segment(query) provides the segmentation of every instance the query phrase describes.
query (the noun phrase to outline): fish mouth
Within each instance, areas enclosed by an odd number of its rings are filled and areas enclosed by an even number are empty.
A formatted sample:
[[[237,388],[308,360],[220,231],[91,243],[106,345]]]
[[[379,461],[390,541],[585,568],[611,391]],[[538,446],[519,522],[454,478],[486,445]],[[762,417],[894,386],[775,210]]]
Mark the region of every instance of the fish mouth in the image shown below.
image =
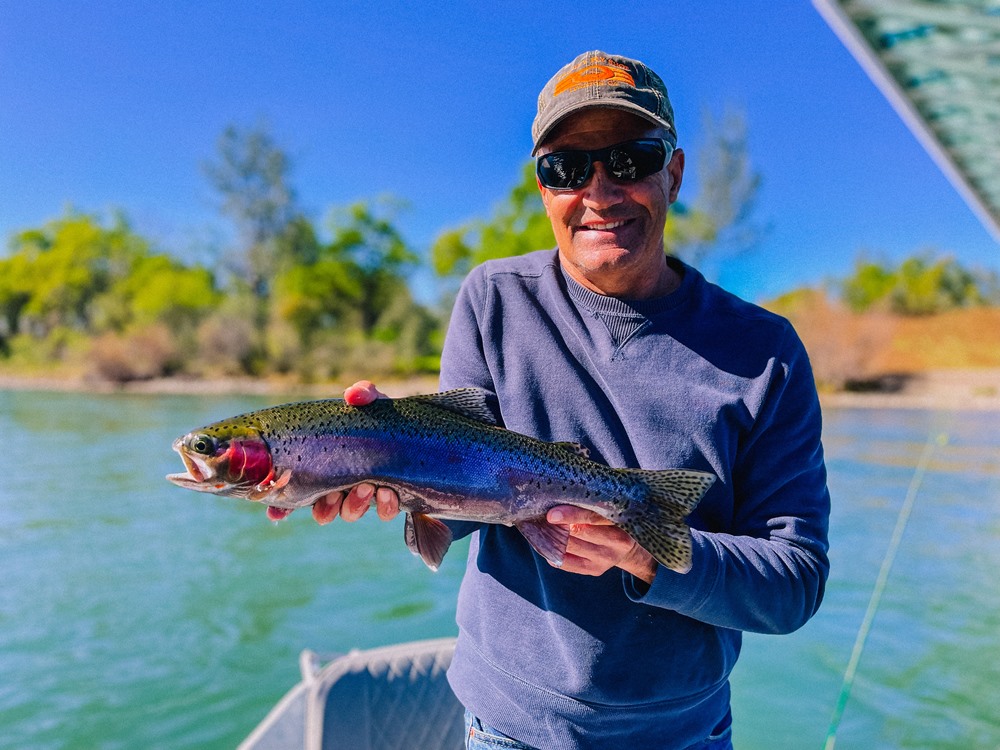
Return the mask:
[[[199,465],[189,456],[183,453],[181,453],[182,460],[192,480],[196,482],[204,482],[207,478]]]
[[[175,473],[166,475],[166,479],[176,485],[184,487],[194,485],[200,485],[203,483],[194,479],[193,479],[191,475],[187,473]]]
[[[186,473],[181,472],[167,475],[167,479],[175,484],[183,486],[195,484],[203,484],[210,478],[210,474],[207,470],[207,468],[190,456],[183,448],[183,440],[179,439],[174,442],[172,447],[180,456],[186,469]]]

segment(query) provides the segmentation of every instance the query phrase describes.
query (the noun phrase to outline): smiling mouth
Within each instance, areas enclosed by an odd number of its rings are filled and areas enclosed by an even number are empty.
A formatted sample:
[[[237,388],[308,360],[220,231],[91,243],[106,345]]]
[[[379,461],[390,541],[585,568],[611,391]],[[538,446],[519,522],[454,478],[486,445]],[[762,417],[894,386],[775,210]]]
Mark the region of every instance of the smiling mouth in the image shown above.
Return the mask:
[[[629,223],[629,220],[620,220],[611,222],[582,225],[578,227],[578,231],[612,231]]]

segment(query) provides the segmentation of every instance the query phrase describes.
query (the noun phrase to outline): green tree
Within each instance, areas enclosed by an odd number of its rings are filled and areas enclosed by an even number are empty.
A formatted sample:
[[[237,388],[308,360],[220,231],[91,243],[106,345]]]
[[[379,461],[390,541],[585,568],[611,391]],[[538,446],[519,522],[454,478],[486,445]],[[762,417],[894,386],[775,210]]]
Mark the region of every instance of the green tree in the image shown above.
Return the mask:
[[[29,333],[41,339],[59,327],[91,333],[94,327],[95,302],[120,279],[128,275],[138,259],[150,253],[147,241],[133,232],[123,216],[116,216],[110,227],[105,227],[93,216],[72,213],[48,223],[42,228],[29,230],[16,235],[11,243],[12,255],[0,264],[0,276],[5,280],[0,286],[0,305],[10,334]]]
[[[329,256],[347,264],[356,283],[361,306],[359,310],[365,334],[373,333],[392,301],[401,296],[410,297],[406,278],[419,261],[419,257],[407,244],[393,223],[391,216],[383,216],[368,203],[357,203],[333,214],[331,221],[333,239],[326,249]]]
[[[17,253],[13,257],[0,259],[0,354],[6,354],[9,350],[9,338],[20,331],[23,310],[31,300],[34,285],[28,272],[30,263],[23,253]]]
[[[433,333],[438,322],[412,298],[406,278],[420,260],[395,227],[393,209],[362,202],[332,212],[330,223],[331,240],[318,246],[312,262],[291,266],[276,278],[274,290],[275,327],[289,326],[297,338],[298,348],[285,356],[300,360],[308,371],[327,370],[334,372],[355,369],[371,372],[395,369],[412,369],[434,355]]]
[[[872,309],[881,309],[905,315],[931,314],[951,309],[987,303],[992,293],[988,277],[966,269],[950,256],[937,257],[932,251],[924,251],[908,258],[895,267],[884,261],[876,261],[863,257],[856,261],[853,274],[841,283],[841,298],[854,312],[863,312]]]
[[[348,317],[359,325],[366,336],[372,334],[379,319],[393,299],[401,295],[409,297],[405,276],[416,264],[419,258],[402,237],[390,217],[382,216],[370,204],[361,202],[333,212],[330,222],[332,240],[325,244],[317,244],[313,261],[291,266],[277,277],[276,285],[276,304],[279,315],[293,324],[303,342],[307,342],[313,331],[336,326]]]
[[[202,267],[188,268],[169,256],[162,254],[152,254],[138,257],[127,275],[121,277],[102,295],[95,301],[95,307],[104,313],[97,330],[109,329],[120,332],[130,327],[162,323],[174,332],[190,332],[221,302],[221,295],[216,288],[213,273]]]
[[[856,260],[853,274],[841,284],[841,297],[845,304],[854,312],[863,312],[872,308],[881,302],[887,300],[896,284],[896,275],[893,270],[882,263],[861,256]]]
[[[947,257],[936,259],[928,252],[904,260],[897,271],[897,283],[891,294],[892,307],[894,311],[906,314],[930,314],[950,309],[978,304],[982,301],[973,274],[960,266],[953,258]]]
[[[91,366],[101,375],[119,380],[153,376],[183,366],[184,354],[192,348],[195,327],[220,301],[211,273],[204,268],[184,266],[169,256],[152,252],[148,241],[134,232],[121,214],[108,225],[93,216],[73,212],[37,228],[22,232],[11,240],[12,255],[0,261],[0,352],[10,356],[14,339],[28,362],[37,363],[62,360],[70,349],[80,359],[89,350]],[[189,336],[188,347],[180,341]]]
[[[523,167],[520,182],[514,187],[506,200],[495,209],[492,217],[487,220],[474,220],[454,229],[446,230],[438,236],[431,248],[431,256],[435,273],[445,277],[464,277],[470,269],[486,260],[523,254],[536,250],[554,247],[555,239],[536,182],[533,161]]]
[[[665,244],[669,252],[696,266],[703,266],[710,257],[743,252],[752,247],[764,231],[752,221],[752,213],[762,180],[761,175],[753,169],[749,154],[746,118],[743,112],[730,105],[717,120],[706,107],[702,119],[702,132],[704,140],[694,167],[700,188],[690,204],[681,199],[671,208],[665,229]]]

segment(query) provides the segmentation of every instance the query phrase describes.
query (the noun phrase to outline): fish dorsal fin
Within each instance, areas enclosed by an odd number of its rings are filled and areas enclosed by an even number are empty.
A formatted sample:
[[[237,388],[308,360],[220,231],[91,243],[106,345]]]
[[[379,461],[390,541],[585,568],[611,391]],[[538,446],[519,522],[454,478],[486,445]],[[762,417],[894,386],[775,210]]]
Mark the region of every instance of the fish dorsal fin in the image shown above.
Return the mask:
[[[588,448],[580,443],[572,442],[554,442],[552,445],[584,458],[590,458],[590,452]]]
[[[399,400],[411,400],[425,402],[469,418],[492,425],[497,425],[496,417],[487,404],[488,391],[480,388],[469,387],[450,390],[439,393],[414,396]]]

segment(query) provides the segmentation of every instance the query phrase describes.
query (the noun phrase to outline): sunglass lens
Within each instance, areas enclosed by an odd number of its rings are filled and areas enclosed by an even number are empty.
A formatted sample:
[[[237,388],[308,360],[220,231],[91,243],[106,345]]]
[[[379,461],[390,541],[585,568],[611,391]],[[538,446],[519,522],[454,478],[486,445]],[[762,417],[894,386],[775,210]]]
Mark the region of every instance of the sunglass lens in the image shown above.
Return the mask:
[[[637,179],[636,174],[637,169],[636,162],[631,149],[625,148],[615,148],[610,153],[607,159],[606,164],[607,169],[616,179],[633,181]]]
[[[549,154],[542,157],[538,163],[538,176],[544,186],[555,189],[573,189],[584,184],[589,177],[591,162],[586,152],[564,151]]]
[[[665,161],[665,151],[660,141],[635,141],[611,148],[605,163],[608,170],[616,179],[628,181],[638,181],[661,170]]]

